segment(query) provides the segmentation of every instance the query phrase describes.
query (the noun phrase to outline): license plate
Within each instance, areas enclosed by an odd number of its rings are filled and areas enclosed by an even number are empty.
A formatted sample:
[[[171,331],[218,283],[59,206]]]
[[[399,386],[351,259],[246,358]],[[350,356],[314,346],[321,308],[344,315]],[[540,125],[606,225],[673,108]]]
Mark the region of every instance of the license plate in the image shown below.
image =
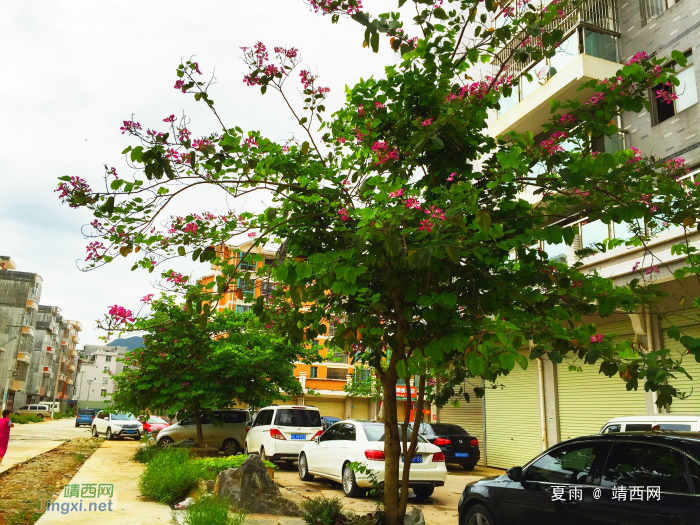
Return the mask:
[[[304,434],[291,434],[291,439],[294,440],[306,440],[306,435]]]
[[[459,457],[469,457],[469,455],[468,453],[458,452],[454,454],[456,455],[454,456]]]
[[[422,463],[422,455],[415,455],[412,459],[411,463]],[[404,462],[404,458],[403,455],[401,456],[402,462]]]
[[[124,431],[125,434],[135,434],[136,432],[137,431],[133,431],[129,430],[130,431]]]

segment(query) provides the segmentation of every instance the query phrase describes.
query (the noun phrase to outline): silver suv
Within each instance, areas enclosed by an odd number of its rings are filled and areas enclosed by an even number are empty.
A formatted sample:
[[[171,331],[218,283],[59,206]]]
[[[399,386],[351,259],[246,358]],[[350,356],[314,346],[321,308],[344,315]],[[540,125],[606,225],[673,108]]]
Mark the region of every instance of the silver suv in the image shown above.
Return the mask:
[[[246,423],[251,419],[247,410],[235,409],[229,410],[216,410],[202,416],[202,429],[205,446],[221,449],[226,455],[234,455],[240,452],[246,437]],[[197,441],[197,429],[194,417],[192,416],[160,430],[156,439],[157,444],[166,446],[188,438]]]

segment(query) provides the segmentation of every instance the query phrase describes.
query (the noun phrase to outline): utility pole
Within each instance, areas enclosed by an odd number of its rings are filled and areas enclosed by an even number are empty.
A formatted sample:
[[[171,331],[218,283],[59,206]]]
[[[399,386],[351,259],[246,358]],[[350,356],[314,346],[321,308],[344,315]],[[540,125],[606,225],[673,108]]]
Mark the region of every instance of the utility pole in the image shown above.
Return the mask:
[[[58,387],[59,380],[59,376],[61,371],[61,361],[64,351],[62,343],[61,348],[58,355],[57,370],[55,376],[54,390],[52,398],[51,411],[51,418],[53,419]]]
[[[87,380],[88,388],[88,393],[86,403],[86,407],[84,408],[89,408],[89,401],[91,390],[91,385],[93,381],[94,380]]]

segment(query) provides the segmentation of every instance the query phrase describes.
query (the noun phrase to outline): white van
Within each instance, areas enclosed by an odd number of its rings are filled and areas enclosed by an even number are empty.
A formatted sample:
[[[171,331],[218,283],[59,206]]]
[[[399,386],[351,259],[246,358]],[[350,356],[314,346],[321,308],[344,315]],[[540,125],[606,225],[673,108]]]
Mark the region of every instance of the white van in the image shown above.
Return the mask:
[[[600,433],[602,434],[609,433],[660,430],[675,431],[700,431],[700,416],[692,415],[659,414],[655,415],[630,416],[614,418],[604,425]]]

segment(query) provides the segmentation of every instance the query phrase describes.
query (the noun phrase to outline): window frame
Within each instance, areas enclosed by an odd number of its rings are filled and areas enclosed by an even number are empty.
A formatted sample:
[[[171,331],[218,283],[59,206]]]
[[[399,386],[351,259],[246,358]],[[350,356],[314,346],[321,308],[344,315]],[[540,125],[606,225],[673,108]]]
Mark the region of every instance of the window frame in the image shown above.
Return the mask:
[[[647,0],[640,0],[640,12],[642,23],[642,27],[647,25],[652,21],[662,16],[671,8],[675,5],[682,1],[680,0],[671,0],[673,4],[669,5],[669,0],[663,0],[664,8],[662,12],[655,16],[649,17],[647,14],[646,4]]]
[[[548,449],[534,459],[523,468],[522,479],[523,486],[526,483],[548,486],[573,486],[578,487],[595,486],[599,475],[602,470],[611,450],[611,443],[606,441],[593,440],[573,443],[563,443],[559,446]],[[539,481],[528,479],[528,474],[535,463],[546,456],[561,449],[572,448],[570,447],[589,448],[594,448],[594,457],[584,483]]]
[[[697,75],[695,84],[697,101],[690,106],[680,111],[677,110],[677,102],[675,99],[672,104],[673,111],[673,115],[663,120],[659,120],[659,113],[658,106],[665,103],[656,98],[657,85],[649,89],[648,97],[651,102],[651,112],[650,110],[652,128],[658,126],[672,119],[687,110],[697,105],[700,101],[700,96],[697,92]],[[691,62],[681,69],[676,61],[671,61],[664,65],[664,67],[674,69],[676,76],[681,73],[691,68],[695,68],[693,49],[691,48],[683,52],[684,56]],[[671,93],[676,93],[677,86],[673,85],[671,89]]]

